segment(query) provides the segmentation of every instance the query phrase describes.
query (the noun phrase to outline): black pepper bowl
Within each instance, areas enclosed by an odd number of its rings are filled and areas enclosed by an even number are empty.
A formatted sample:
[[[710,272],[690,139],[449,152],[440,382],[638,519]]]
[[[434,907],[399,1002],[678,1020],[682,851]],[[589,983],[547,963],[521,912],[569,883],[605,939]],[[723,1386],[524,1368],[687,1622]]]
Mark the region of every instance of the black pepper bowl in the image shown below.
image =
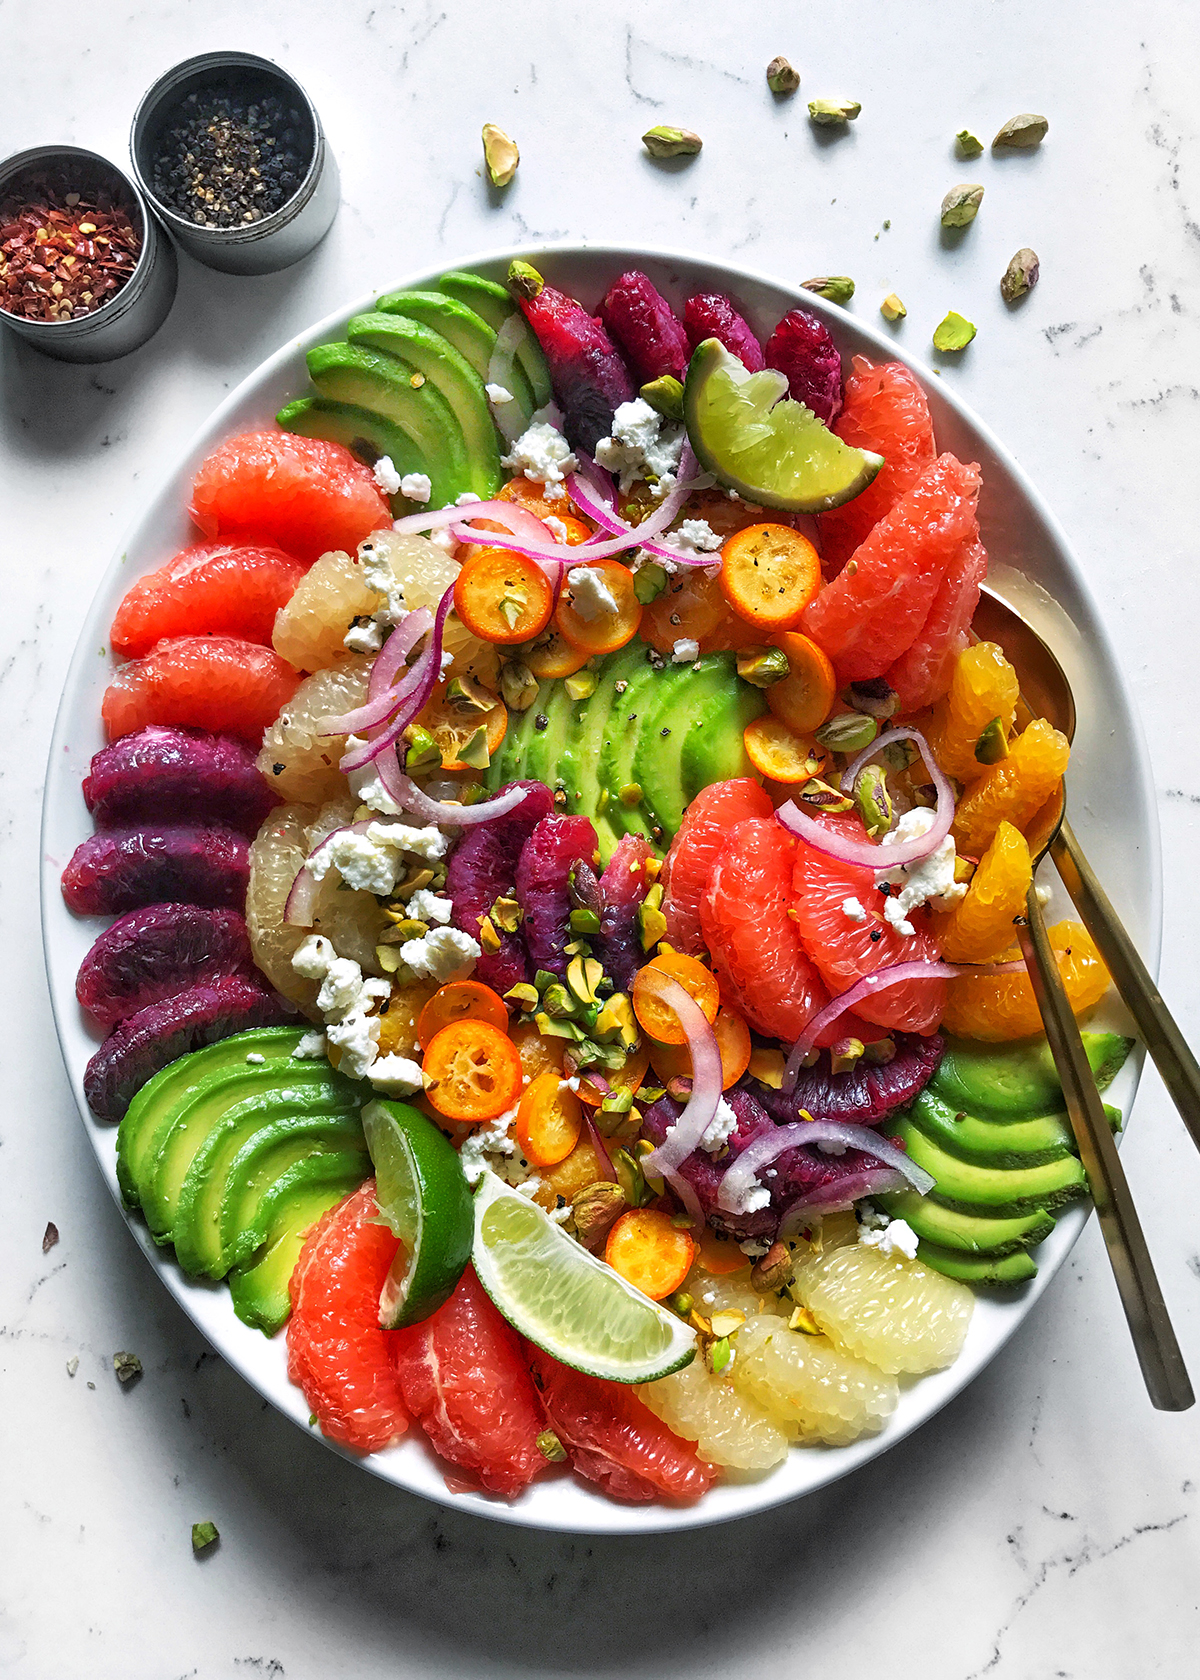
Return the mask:
[[[338,170],[311,100],[295,79],[268,60],[246,53],[228,51],[204,54],[182,62],[158,79],[139,103],[131,132],[131,155],[136,181],[179,247],[208,266],[224,272],[247,275],[275,272],[296,263],[316,246],[331,226],[340,201]],[[202,151],[189,154],[180,140],[208,105],[228,99],[252,125],[263,121],[263,112],[283,112],[278,155],[264,146],[262,158],[252,159],[243,143],[217,139],[214,150],[204,135]]]
[[[0,162],[0,205],[27,198],[35,200],[49,188],[65,194],[103,195],[125,211],[142,244],[132,273],[103,307],[70,319],[46,321],[22,317],[0,307],[0,322],[34,347],[56,359],[76,363],[102,363],[127,355],[149,340],[166,319],[174,300],[178,276],[175,252],[137,188],[116,166],[98,154],[69,145],[33,147]]]

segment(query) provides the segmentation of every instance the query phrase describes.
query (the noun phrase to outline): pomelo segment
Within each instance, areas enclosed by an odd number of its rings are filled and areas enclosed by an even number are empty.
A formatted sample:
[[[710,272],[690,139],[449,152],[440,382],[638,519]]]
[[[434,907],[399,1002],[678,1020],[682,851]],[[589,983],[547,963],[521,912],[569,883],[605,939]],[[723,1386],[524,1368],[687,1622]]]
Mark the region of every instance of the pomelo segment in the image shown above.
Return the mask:
[[[264,732],[297,689],[299,676],[271,650],[258,644],[226,636],[184,636],[158,643],[150,653],[121,667],[103,697],[102,715],[110,741],[157,723],[198,728],[234,735],[258,747]]]
[[[122,599],[110,629],[112,651],[121,659],[146,655],[162,639],[199,634],[226,635],[269,646],[277,612],[285,606],[304,574],[304,565],[275,548],[240,546],[221,541],[192,544],[164,566],[136,582]]]
[[[846,445],[805,406],[787,397],[788,377],[772,368],[752,373],[715,338],[703,341],[694,352],[688,369],[684,401],[687,433],[700,463],[724,485],[762,505],[794,512],[817,512],[838,506],[863,492],[883,465],[882,456]]]
[[[867,357],[855,356],[844,386],[843,409],[832,429],[848,445],[880,454],[885,462],[873,482],[852,501],[821,516],[820,526],[823,560],[827,577],[835,575],[893,504],[919,481],[936,457],[933,427],[925,395],[915,375],[902,363],[873,364]]]

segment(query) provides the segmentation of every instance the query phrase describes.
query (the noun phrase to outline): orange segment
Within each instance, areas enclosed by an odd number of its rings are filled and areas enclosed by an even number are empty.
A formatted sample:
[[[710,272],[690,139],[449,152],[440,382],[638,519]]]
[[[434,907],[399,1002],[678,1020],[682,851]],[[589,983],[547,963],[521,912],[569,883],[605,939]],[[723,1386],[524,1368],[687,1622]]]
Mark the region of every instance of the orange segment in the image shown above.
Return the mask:
[[[833,665],[822,649],[802,632],[785,631],[772,636],[773,643],[787,655],[790,675],[766,689],[767,703],[771,713],[799,734],[809,734],[827,719],[837,694],[837,679]]]
[[[394,1053],[409,1058],[417,1058],[424,1041],[420,1038],[418,1023],[424,1008],[437,989],[432,982],[419,981],[404,987],[395,987],[379,1014],[380,1024],[379,1052],[381,1056]]]
[[[816,593],[821,581],[820,559],[812,543],[800,533],[784,525],[765,523],[746,527],[727,540],[722,549],[721,590],[732,609],[747,622],[765,631],[786,630],[794,626]]]
[[[991,841],[1003,819],[1022,831],[1057,787],[1067,767],[1070,749],[1066,737],[1043,719],[1036,719],[1012,742],[1008,756],[993,766],[970,788],[959,803],[953,833],[959,851],[978,857]]]
[[[548,1071],[538,1076],[526,1089],[521,1099],[515,1127],[517,1140],[529,1163],[539,1168],[557,1165],[571,1153],[577,1143],[582,1125],[582,1111],[579,1099],[556,1072]]]
[[[927,734],[935,757],[945,773],[967,783],[977,780],[988,769],[974,755],[981,734],[990,721],[999,716],[1006,734],[1012,729],[1019,689],[1017,674],[997,644],[982,641],[966,649],[957,660],[948,694],[936,706]]]
[[[696,1000],[711,1025],[716,1021],[720,1000],[718,982],[713,973],[698,959],[675,952],[662,952],[637,972],[632,989],[633,1009],[640,1025],[653,1038],[667,1044],[686,1044],[686,1035],[673,1008],[663,1000],[664,980],[675,981]]]
[[[1008,1041],[1040,1033],[1042,1025],[1028,976],[1022,971],[982,976],[963,976],[950,982],[948,1002],[942,1023],[943,1029],[955,1035],[989,1041]],[[1078,1017],[1099,1001],[1109,986],[1109,974],[1090,935],[1081,923],[1067,920],[1049,928],[1049,937],[1072,1009]]]
[[[723,1089],[729,1089],[749,1067],[752,1048],[749,1030],[743,1018],[735,1010],[721,1007],[713,1027],[721,1057]],[[692,1078],[692,1062],[690,1052],[686,1045],[656,1043],[650,1048],[649,1059],[659,1080],[665,1085],[671,1078]]]
[[[1015,918],[1023,914],[1032,875],[1031,857],[1024,836],[1008,822],[1002,820],[972,879],[966,895],[948,916],[936,923],[944,959],[954,962],[985,963],[993,961],[1013,943]]]
[[[647,1207],[628,1211],[619,1218],[608,1235],[604,1259],[626,1280],[654,1300],[662,1299],[679,1288],[691,1268],[695,1255],[695,1244],[686,1231],[673,1225],[670,1215],[659,1209]]]

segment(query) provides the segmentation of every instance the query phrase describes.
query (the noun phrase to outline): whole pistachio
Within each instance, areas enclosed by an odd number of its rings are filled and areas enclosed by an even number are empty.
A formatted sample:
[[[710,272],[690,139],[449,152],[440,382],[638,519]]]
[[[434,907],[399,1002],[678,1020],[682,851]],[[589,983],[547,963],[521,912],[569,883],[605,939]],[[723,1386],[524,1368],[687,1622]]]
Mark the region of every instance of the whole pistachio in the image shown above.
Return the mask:
[[[1037,254],[1030,248],[1026,247],[1018,250],[1010,261],[1000,282],[1000,291],[1005,302],[1012,303],[1029,292],[1039,282],[1040,264]]]
[[[539,683],[527,666],[519,661],[510,661],[503,666],[500,677],[501,694],[509,708],[516,711],[526,711],[535,703],[539,692]]]
[[[874,741],[879,731],[878,720],[861,712],[840,713],[829,719],[815,731],[815,739],[822,745],[834,751],[855,753],[861,751]]]
[[[840,305],[847,304],[853,297],[855,290],[855,282],[849,276],[820,276],[801,282],[802,289],[808,290]]]
[[[970,129],[964,128],[957,132],[955,138],[958,155],[963,158],[973,158],[980,155],[984,149],[983,143]]]
[[[899,704],[899,695],[884,678],[878,677],[852,682],[847,692],[848,701],[855,710],[880,720],[890,719],[895,713]]]
[[[817,99],[809,102],[808,108],[810,119],[819,126],[839,126],[857,118],[861,111],[861,102],[844,99]]]
[[[852,809],[852,801],[844,794],[824,780],[814,777],[804,784],[798,795],[801,802],[827,812],[844,812]]]
[[[994,147],[1004,147],[1031,149],[1039,145],[1048,131],[1048,120],[1042,115],[1027,112],[1019,114],[1008,120],[997,133],[992,143]]]
[[[539,272],[531,264],[519,259],[514,259],[510,264],[506,276],[506,283],[510,291],[527,299],[532,299],[540,295],[545,283]]]
[[[610,1180],[599,1180],[585,1186],[576,1193],[572,1200],[572,1216],[579,1239],[585,1247],[593,1248],[603,1241],[611,1227],[628,1205],[624,1191],[619,1184]]]
[[[800,87],[800,75],[785,57],[777,56],[771,60],[767,67],[766,78],[770,89],[774,94],[785,95],[794,93]]]
[[[665,418],[677,421],[683,420],[683,384],[672,375],[663,375],[641,386],[639,396]]]
[[[984,196],[984,186],[977,183],[960,183],[949,190],[942,200],[940,217],[942,227],[964,227],[974,220]]]
[[[490,182],[493,187],[502,188],[510,185],[519,164],[519,150],[510,136],[495,124],[486,123],[481,130],[485,161]]]
[[[653,156],[661,159],[694,155],[700,152],[703,143],[700,136],[689,130],[660,124],[643,133],[642,141],[647,151]]]
[[[947,352],[961,351],[966,348],[976,335],[976,326],[955,311],[949,311],[933,333],[933,346],[940,351]]]
[[[855,796],[858,809],[869,837],[877,838],[890,831],[893,819],[893,806],[886,782],[886,772],[878,765],[865,766],[856,779]]]
[[[893,292],[888,294],[883,300],[880,306],[881,312],[886,320],[893,322],[908,315],[906,307],[898,295]]]
[[[590,864],[583,860],[578,860],[571,867],[568,878],[568,896],[571,907],[589,909],[598,915],[602,907],[602,899],[598,879]]]
[[[750,1279],[753,1288],[764,1293],[770,1293],[784,1288],[791,1282],[794,1269],[791,1253],[785,1244],[775,1241],[764,1255],[759,1258],[752,1267]]]

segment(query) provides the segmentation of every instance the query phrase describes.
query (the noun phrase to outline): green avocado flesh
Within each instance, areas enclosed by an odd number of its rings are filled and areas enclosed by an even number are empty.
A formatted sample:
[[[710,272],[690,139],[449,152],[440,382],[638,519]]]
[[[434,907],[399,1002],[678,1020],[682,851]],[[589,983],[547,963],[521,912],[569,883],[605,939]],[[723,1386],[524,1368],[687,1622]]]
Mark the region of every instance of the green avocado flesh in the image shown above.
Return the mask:
[[[140,1206],[156,1242],[174,1244],[180,1265],[190,1276],[230,1277],[237,1312],[248,1322],[273,1330],[286,1318],[288,1271],[279,1277],[288,1252],[294,1261],[304,1234],[317,1216],[369,1176],[371,1165],[359,1115],[366,1088],[340,1075],[323,1060],[295,1060],[292,1055],[303,1029],[283,1028],[247,1032],[182,1058],[157,1074],[134,1098],[118,1132],[118,1171],[127,1205]]]
[[[533,707],[511,714],[505,740],[488,768],[487,785],[492,792],[512,779],[536,778],[556,792],[563,811],[588,816],[597,830],[602,862],[607,862],[623,834],[640,834],[664,850],[679,828],[686,806],[704,786],[731,776],[754,775],[741,740],[745,726],[766,708],[761,691],[739,679],[733,654],[714,654],[687,665],[650,663],[650,649],[636,637],[622,649],[588,664],[597,686],[587,699],[573,700],[561,680],[543,682]]]
[[[366,464],[372,466],[383,456],[390,458],[396,471],[403,477],[411,473],[421,473],[430,476],[427,459],[408,433],[370,409],[317,397],[300,399],[289,404],[276,415],[277,423],[284,429],[302,436],[321,438],[341,444]],[[414,505],[397,493],[389,498],[393,513],[397,517],[414,510]]]
[[[516,310],[515,304],[504,286],[465,271],[451,271],[441,277],[436,286],[437,290],[474,312],[496,332]],[[529,383],[535,409],[550,403],[552,393],[547,363],[533,332],[527,326],[517,343],[516,358]]]
[[[1063,1096],[1046,1043],[1040,1040],[1002,1046],[950,1040],[937,1072],[892,1129],[914,1162],[933,1175],[935,1186],[924,1198],[908,1190],[879,1198],[892,1217],[905,1219],[920,1239],[919,1256],[930,1266],[964,1282],[1012,1286],[1034,1277],[1037,1267],[1027,1252],[1050,1235],[1056,1210],[1087,1194],[1087,1182],[1063,1108]],[[1101,1088],[1110,1084],[1129,1053],[1133,1040],[1109,1033],[1084,1033],[1084,1047]],[[1120,1127],[1120,1111],[1105,1107],[1111,1126]]]
[[[442,292],[434,291],[402,291],[385,295],[377,301],[376,308],[380,312],[406,316],[440,333],[472,367],[484,383],[488,382],[490,365],[497,338],[496,330],[473,309]],[[512,391],[523,428],[528,425],[537,406],[530,383],[518,358],[513,360]]]

